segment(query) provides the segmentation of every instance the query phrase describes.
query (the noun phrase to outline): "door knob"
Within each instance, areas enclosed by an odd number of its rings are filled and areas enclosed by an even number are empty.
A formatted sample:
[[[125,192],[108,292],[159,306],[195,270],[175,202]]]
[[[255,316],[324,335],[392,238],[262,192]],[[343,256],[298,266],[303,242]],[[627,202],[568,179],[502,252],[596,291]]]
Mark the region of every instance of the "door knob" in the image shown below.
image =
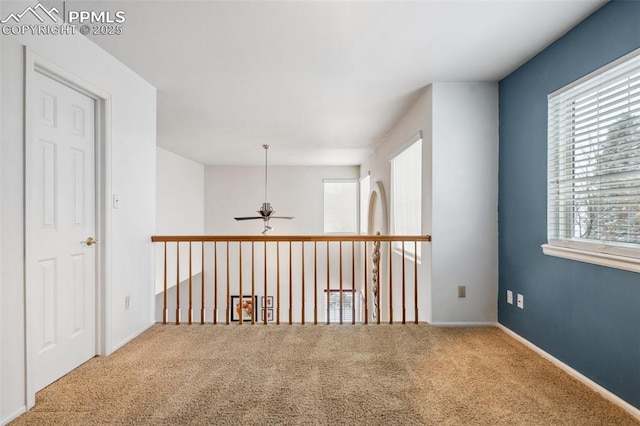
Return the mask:
[[[87,246],[91,246],[99,242],[96,240],[92,237],[88,237],[84,242]]]

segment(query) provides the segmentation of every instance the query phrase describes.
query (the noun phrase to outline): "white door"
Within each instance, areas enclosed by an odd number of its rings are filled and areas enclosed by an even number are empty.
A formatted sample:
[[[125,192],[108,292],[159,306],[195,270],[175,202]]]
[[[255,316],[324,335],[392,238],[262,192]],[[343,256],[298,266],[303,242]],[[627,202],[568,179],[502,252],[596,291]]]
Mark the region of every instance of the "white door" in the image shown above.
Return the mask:
[[[96,237],[95,186],[95,161],[94,100],[38,72],[34,72],[30,95],[30,104],[38,107],[29,110],[32,135],[27,145],[26,180],[26,243],[27,329],[31,360],[30,381],[38,391],[94,356],[96,352],[96,290],[96,244],[87,244],[87,239]]]

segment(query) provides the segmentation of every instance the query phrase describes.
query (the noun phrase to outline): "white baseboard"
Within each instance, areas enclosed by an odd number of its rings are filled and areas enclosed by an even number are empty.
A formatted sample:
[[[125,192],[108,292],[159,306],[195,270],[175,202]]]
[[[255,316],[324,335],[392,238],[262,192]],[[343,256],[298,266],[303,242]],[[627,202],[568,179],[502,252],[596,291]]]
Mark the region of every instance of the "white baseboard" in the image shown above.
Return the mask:
[[[17,418],[18,417],[23,414],[27,411],[26,405],[24,405],[13,413],[9,415],[0,421],[1,426],[2,425],[6,425]]]
[[[155,322],[150,322],[142,327],[138,330],[113,347],[106,355],[110,355],[122,347],[141,334],[155,324]]]
[[[513,338],[517,340],[557,366],[573,377],[589,387],[601,395],[606,399],[617,405],[640,421],[640,410],[597,383],[540,348],[508,328],[498,322],[497,327]]]
[[[488,327],[486,326],[495,327],[497,322],[440,322],[439,321],[428,323],[432,326],[437,327]]]

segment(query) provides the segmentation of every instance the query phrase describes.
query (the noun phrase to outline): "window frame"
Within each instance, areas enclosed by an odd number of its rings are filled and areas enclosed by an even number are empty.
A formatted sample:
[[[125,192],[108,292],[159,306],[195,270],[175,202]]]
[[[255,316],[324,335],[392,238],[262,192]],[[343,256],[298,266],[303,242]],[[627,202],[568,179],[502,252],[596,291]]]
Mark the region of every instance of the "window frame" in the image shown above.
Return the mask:
[[[552,178],[574,173],[576,160],[566,153],[573,152],[558,146],[563,143],[554,141],[548,124],[547,147],[548,162],[547,169],[547,243],[542,245],[542,250],[545,255],[568,259],[640,273],[640,244],[619,242],[610,240],[582,239],[571,235],[567,220],[574,226],[575,218],[575,205],[570,198],[559,198],[553,193],[559,191],[559,180],[554,182]],[[640,48],[602,67],[566,86],[548,95],[548,123],[552,122],[551,101],[566,92],[592,82],[603,74],[613,69],[632,60],[638,61],[640,57]],[[558,151],[556,159],[552,155],[553,149]],[[572,132],[571,143],[575,145],[576,141]],[[556,167],[558,171],[556,176],[552,174]],[[597,88],[592,88],[592,92],[597,94]],[[558,235],[564,231],[566,235]],[[564,226],[560,223],[565,221]]]
[[[419,230],[417,235],[422,235],[422,231],[423,225],[422,220],[423,214],[422,210],[423,198],[423,178],[422,180],[424,166],[423,161],[423,152],[424,148],[422,131],[419,131],[413,136],[397,150],[391,156],[389,161],[390,165],[390,177],[391,195],[389,203],[390,215],[390,220],[389,227],[393,235],[402,235],[397,233],[396,214],[396,189],[397,183],[395,180],[395,160],[409,149],[418,144],[420,148],[420,154],[419,158],[420,162],[419,191],[419,195],[420,199],[418,203],[420,211],[418,216],[419,224]],[[414,253],[413,246],[405,244],[404,253],[404,259],[411,261],[415,261],[419,264],[421,263],[422,245],[418,243],[418,254]],[[402,244],[399,240],[393,243],[393,252],[401,256],[403,255]]]
[[[358,186],[358,197],[359,201],[358,205],[359,213],[359,221],[358,228],[361,235],[368,235],[369,219],[369,207],[371,188],[371,178],[369,173],[359,179]],[[363,188],[363,184],[366,180],[367,184],[367,190],[364,194]],[[363,225],[366,225],[364,230]]]
[[[325,320],[330,324],[350,324],[354,322],[358,323],[357,319],[358,313],[356,303],[356,289],[348,288],[339,289],[335,288],[325,289],[325,301],[326,305],[325,312],[328,316]],[[339,305],[337,309],[331,309],[332,297],[338,298],[338,303]],[[345,309],[345,303],[346,299],[350,299],[350,305]],[[340,298],[342,302],[342,320],[340,317]],[[332,313],[336,314],[335,317],[332,321]],[[348,295],[350,297],[344,297]]]

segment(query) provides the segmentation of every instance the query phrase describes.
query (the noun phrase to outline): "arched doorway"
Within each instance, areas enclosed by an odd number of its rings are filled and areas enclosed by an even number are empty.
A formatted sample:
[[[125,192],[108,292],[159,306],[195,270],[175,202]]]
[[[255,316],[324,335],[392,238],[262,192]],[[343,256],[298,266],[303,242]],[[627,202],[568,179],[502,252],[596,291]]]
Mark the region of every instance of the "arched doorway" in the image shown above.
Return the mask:
[[[368,211],[368,226],[367,233],[370,235],[387,235],[389,232],[388,211],[386,194],[381,181],[376,181],[370,193]],[[385,274],[376,274],[376,270],[382,265],[386,264],[387,260],[388,248],[386,244],[379,244],[377,258],[379,263],[377,266],[373,264],[375,246],[374,243],[368,243],[367,252],[372,254],[370,259],[369,273],[376,276],[374,285],[374,279],[372,275],[371,285],[369,292],[369,304],[370,320],[377,321],[375,314],[380,300],[384,300],[388,292],[385,283],[387,282]],[[380,311],[381,317],[385,317],[386,313],[386,306],[380,306]]]
[[[388,224],[388,212],[386,195],[381,181],[376,181],[370,193],[368,209],[368,226],[367,233],[370,235],[374,235],[379,231],[381,235],[385,235],[389,233]]]

